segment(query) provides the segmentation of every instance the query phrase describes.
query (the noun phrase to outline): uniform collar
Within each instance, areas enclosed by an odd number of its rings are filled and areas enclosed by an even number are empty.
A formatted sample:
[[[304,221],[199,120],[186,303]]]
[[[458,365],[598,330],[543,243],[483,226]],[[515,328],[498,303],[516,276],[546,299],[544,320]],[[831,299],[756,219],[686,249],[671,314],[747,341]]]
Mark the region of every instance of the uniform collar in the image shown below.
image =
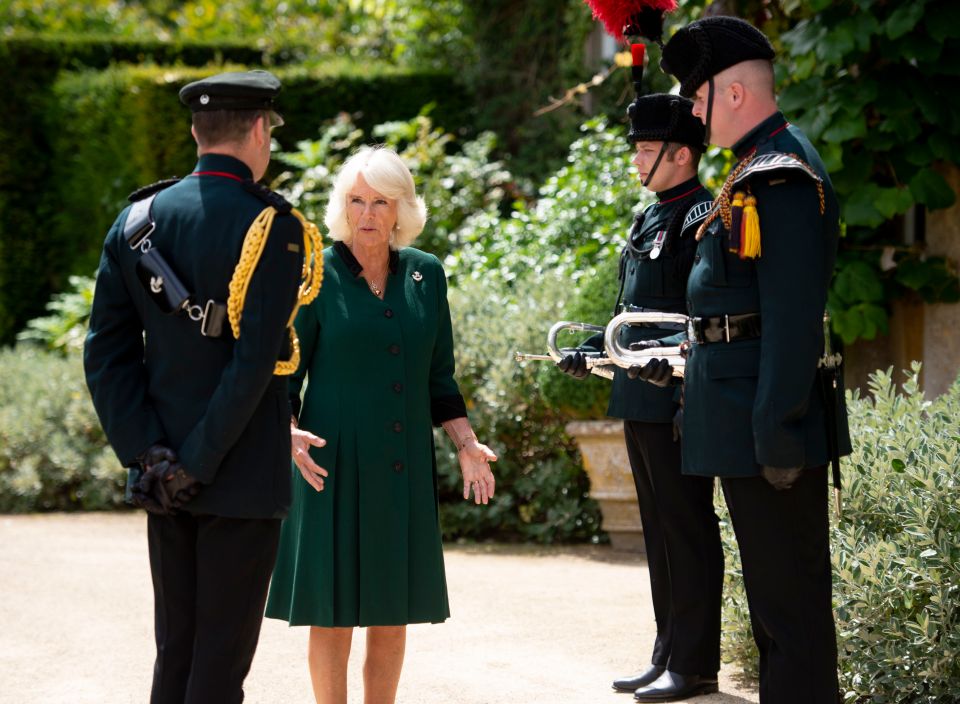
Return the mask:
[[[334,250],[340,257],[350,272],[354,277],[358,277],[364,269],[347,245],[342,241],[336,241],[333,246]],[[390,248],[388,266],[390,274],[395,274],[399,264],[399,251]]]
[[[244,162],[232,156],[214,153],[208,153],[201,155],[194,172],[215,172],[229,174],[245,180],[252,180],[252,171]]]
[[[787,127],[788,123],[783,114],[778,111],[754,127],[735,144],[732,149],[738,159],[742,159],[757,148],[759,144],[767,140]]]
[[[656,193],[659,203],[663,204],[678,200],[699,190],[703,187],[699,181],[699,177],[695,175],[689,179],[664,191]]]

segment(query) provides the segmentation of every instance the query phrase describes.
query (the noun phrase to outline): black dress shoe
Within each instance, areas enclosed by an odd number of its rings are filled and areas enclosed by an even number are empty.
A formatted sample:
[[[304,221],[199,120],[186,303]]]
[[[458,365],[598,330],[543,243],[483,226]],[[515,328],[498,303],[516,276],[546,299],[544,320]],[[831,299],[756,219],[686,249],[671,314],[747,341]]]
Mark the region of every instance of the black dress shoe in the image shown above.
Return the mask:
[[[665,668],[653,665],[650,665],[647,669],[631,675],[614,680],[613,685],[614,690],[621,692],[635,692],[638,688],[643,687],[655,681],[664,672]]]
[[[714,693],[718,691],[718,683],[716,677],[705,677],[697,675],[683,675],[666,670],[653,682],[636,690],[634,697],[638,702],[671,702],[703,694]]]

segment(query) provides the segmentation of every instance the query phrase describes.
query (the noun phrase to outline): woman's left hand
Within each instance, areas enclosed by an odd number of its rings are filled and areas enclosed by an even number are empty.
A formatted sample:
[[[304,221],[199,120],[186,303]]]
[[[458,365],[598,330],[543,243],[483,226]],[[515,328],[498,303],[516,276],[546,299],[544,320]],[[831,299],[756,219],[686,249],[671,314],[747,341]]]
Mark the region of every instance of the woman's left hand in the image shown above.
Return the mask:
[[[488,462],[497,461],[497,456],[485,445],[479,443],[475,438],[466,442],[458,453],[458,457],[464,481],[463,495],[465,499],[469,499],[471,490],[473,490],[475,504],[487,504],[494,495],[495,487],[495,479]]]

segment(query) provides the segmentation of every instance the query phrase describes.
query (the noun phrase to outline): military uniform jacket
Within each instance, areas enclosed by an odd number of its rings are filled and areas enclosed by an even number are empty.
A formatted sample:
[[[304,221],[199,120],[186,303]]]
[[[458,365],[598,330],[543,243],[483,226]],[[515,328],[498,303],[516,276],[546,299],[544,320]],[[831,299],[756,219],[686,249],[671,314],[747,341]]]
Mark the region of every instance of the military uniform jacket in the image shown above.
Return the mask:
[[[290,419],[287,378],[272,374],[278,358],[287,358],[287,326],[296,298],[303,261],[302,225],[291,215],[278,215],[251,280],[242,314],[239,339],[203,337],[199,325],[184,314],[166,316],[148,296],[134,270],[141,252],[131,249],[122,234],[129,208],[122,212],[107,235],[102,253],[84,359],[87,382],[107,437],[124,466],[134,466],[137,456],[154,443],[165,443],[176,451],[187,472],[206,485],[185,509],[194,513],[246,518],[283,517],[289,505]],[[157,227],[149,239],[201,305],[210,298],[226,304],[229,284],[249,225],[268,204],[250,190],[251,170],[239,160],[225,155],[203,154],[194,173],[156,195],[152,208]]]
[[[758,475],[761,465],[783,468],[822,466],[829,460],[824,404],[816,374],[824,343],[822,319],[838,244],[839,218],[835,194],[821,159],[803,133],[777,112],[743,137],[733,148],[740,163],[753,157],[731,190],[747,190],[756,197],[763,251],[758,259],[743,259],[728,250],[728,235],[722,218],[709,215],[688,282],[688,306],[691,317],[760,313],[762,332],[759,338],[693,345],[686,367],[684,395],[683,472],[688,474],[729,477]],[[843,402],[838,410],[839,444],[842,455],[850,451]],[[817,183],[822,184],[822,207]]]
[[[638,215],[628,235],[628,241],[622,252],[620,262],[621,300],[625,310],[636,309],[677,313],[686,313],[685,291],[696,248],[695,233],[708,212],[712,197],[695,177],[656,195],[659,200]],[[629,380],[625,369],[616,368],[607,415],[628,420],[650,422],[670,422],[676,412],[679,396],[677,388],[660,388],[640,380]],[[626,346],[632,341],[663,338],[675,334],[676,330],[655,326],[632,326],[621,329],[621,342]]]

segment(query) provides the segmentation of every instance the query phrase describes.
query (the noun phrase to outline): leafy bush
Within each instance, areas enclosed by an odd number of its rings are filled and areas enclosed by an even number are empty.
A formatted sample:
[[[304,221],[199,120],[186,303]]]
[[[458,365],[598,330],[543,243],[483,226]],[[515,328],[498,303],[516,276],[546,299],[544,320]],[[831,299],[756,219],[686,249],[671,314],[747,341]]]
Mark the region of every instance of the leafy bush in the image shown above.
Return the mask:
[[[542,323],[559,315],[565,282],[561,276],[552,275],[536,281],[507,282],[495,271],[486,276],[467,280],[448,292],[454,329],[458,380],[467,402],[471,422],[480,440],[490,445],[500,457],[493,467],[497,480],[496,499],[486,512],[471,511],[462,499],[459,467],[454,449],[446,438],[437,438],[442,524],[446,537],[490,538],[548,543],[601,538],[599,512],[595,502],[586,496],[589,486],[575,443],[563,432],[567,417],[545,400],[537,382],[540,370],[531,365],[518,365],[513,358],[514,351],[538,349],[543,345]]]
[[[296,152],[278,154],[277,160],[296,170],[282,174],[276,181],[277,187],[311,219],[321,224],[333,177],[347,156],[364,143],[379,142],[395,148],[412,172],[419,192],[426,200],[429,220],[414,245],[443,259],[459,245],[459,229],[468,218],[481,212],[496,213],[506,194],[514,189],[511,176],[502,163],[491,159],[496,137],[490,132],[482,133],[475,139],[458,144],[453,134],[434,124],[428,113],[434,108],[431,103],[412,119],[388,122],[376,126],[368,133],[358,127],[352,118],[344,113],[322,125],[320,139],[299,141]]]
[[[71,289],[55,295],[46,307],[48,315],[28,321],[26,328],[18,334],[17,339],[23,342],[34,342],[42,344],[49,350],[67,353],[82,351],[92,307],[95,284],[95,279],[91,277],[70,276]]]
[[[0,512],[83,510],[115,508],[121,505],[126,474],[107,445],[84,382],[82,366],[78,355],[65,357],[22,344],[14,349],[0,350]]]
[[[845,487],[843,517],[833,528],[834,595],[842,686],[846,702],[955,702],[960,686],[960,504],[956,501],[960,484],[960,379],[945,395],[928,402],[919,388],[920,365],[916,363],[899,393],[889,371],[872,375],[869,398],[849,398],[851,434],[856,440],[853,454],[844,461]],[[740,586],[725,594],[724,657],[754,667],[745,596]]]

